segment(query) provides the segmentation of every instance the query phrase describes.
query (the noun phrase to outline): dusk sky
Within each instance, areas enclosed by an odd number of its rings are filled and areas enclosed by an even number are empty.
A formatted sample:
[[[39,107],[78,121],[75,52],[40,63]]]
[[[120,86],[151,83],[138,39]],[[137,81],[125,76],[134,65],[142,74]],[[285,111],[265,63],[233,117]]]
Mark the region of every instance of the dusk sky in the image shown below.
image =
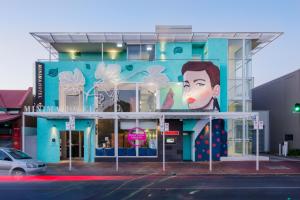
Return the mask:
[[[256,86],[296,70],[300,68],[299,52],[300,38],[300,0],[193,0],[150,0],[109,0],[105,1],[81,0],[53,0],[49,1],[33,0],[0,0],[0,25],[1,29],[0,36],[0,89],[25,89],[33,85],[33,64],[38,59],[48,59],[48,53],[28,32],[69,32],[76,31],[81,32],[98,31],[102,32],[123,31],[135,31],[144,32],[155,31],[155,25],[193,25],[193,31],[200,32],[218,31],[223,32],[229,31],[234,32],[255,32],[272,31],[285,32],[282,36],[253,56],[253,74]]]

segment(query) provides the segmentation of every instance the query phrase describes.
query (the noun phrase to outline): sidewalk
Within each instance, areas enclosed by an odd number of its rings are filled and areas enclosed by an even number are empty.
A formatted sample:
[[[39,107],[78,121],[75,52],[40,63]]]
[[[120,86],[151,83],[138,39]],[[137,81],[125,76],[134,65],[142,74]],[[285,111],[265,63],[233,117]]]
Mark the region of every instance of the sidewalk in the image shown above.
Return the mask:
[[[255,168],[256,164],[255,161],[235,161],[217,162],[213,162],[213,171],[209,173],[209,166],[207,162],[166,162],[166,172],[162,171],[162,162],[119,162],[119,170],[117,173],[115,166],[115,162],[106,162],[86,163],[79,161],[72,162],[72,171],[69,171],[69,162],[63,162],[56,164],[48,164],[47,175],[145,175],[149,174],[166,175],[172,174],[181,175],[191,175],[214,174],[248,175],[253,174],[300,174],[300,161],[270,160],[272,161],[260,161],[260,170],[256,172]]]

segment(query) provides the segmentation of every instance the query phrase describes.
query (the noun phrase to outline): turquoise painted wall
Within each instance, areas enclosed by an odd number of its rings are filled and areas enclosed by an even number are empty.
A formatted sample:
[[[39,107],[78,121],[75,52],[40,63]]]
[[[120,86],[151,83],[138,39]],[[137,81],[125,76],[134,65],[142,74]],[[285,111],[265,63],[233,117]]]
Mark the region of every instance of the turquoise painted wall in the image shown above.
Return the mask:
[[[97,66],[100,62],[92,61],[78,61],[74,62],[70,61],[62,61],[58,62],[45,62],[45,106],[59,106],[59,82],[58,73],[65,71],[72,71],[76,68],[80,69],[85,78],[85,84],[84,89],[86,93],[93,86],[95,81],[97,81],[94,74]],[[178,82],[181,77],[181,69],[183,64],[190,60],[169,60],[167,61],[147,61],[149,62],[141,61],[119,61],[121,62],[106,61],[105,64],[109,64],[116,63],[120,65],[122,70],[121,75],[121,79],[125,82],[142,82],[145,76],[146,71],[149,66],[158,65],[165,67],[164,73],[165,73],[171,82]],[[85,102],[86,107],[90,106],[94,107],[94,97],[90,96]],[[178,106],[182,104],[182,99],[180,98],[176,104]],[[127,69],[129,65],[133,67],[131,71]],[[181,89],[174,89],[179,92],[178,95],[180,95]],[[133,77],[132,74],[136,74]],[[53,70],[55,72],[53,75]]]
[[[126,61],[125,53],[115,61],[105,59],[105,64],[119,64],[121,67],[121,79],[125,82],[142,82],[149,66],[158,65],[165,67],[164,72],[171,82],[181,82],[182,80],[181,71],[182,65],[193,58],[192,51],[192,43],[168,43],[164,44],[156,44],[155,52],[157,61]],[[62,53],[60,56],[61,61],[55,62],[45,62],[45,106],[59,106],[59,84],[58,73],[65,71],[74,71],[75,67],[80,70],[85,78],[85,82],[84,91],[86,92],[93,87],[95,80],[95,70],[100,62],[99,59],[100,54],[81,54],[80,60],[70,61],[65,60],[69,58],[67,54]],[[227,111],[227,75],[228,41],[225,39],[209,39],[198,52],[203,58],[203,60],[210,60],[220,67],[221,77],[221,92],[219,100],[221,111]],[[60,130],[64,130],[65,120],[47,120],[38,118],[38,158],[46,162],[59,162],[59,145],[51,143],[50,139],[52,124],[57,123],[56,127]],[[175,91],[175,100],[173,109],[186,109],[187,105],[182,100],[182,85],[180,84],[173,84],[168,88],[161,90],[161,104],[162,104],[170,87]],[[187,131],[192,130],[197,120],[183,120],[184,125],[183,130]],[[89,96],[85,101],[85,107],[94,107],[94,96]],[[86,122],[92,120],[76,120],[76,128],[81,127],[82,129],[86,128]],[[92,139],[92,145],[94,149],[94,140]],[[96,131],[92,128],[92,135]],[[90,153],[94,154],[94,150]],[[94,159],[94,155],[90,156]]]
[[[228,56],[228,40],[226,39],[208,39],[206,46],[207,50],[207,52],[206,59],[211,60],[220,68],[220,85],[221,91],[219,99],[219,101],[221,112],[226,112],[228,109],[228,105],[227,107],[228,102],[227,97],[227,78],[228,70],[227,72]]]
[[[60,143],[59,145],[60,137],[60,131],[65,131],[65,122],[68,120],[49,120],[42,118],[38,118],[37,123],[37,159],[47,163],[55,163],[60,161]],[[84,133],[84,162],[94,162],[95,152],[95,133],[94,120],[76,120],[75,124],[76,130],[83,131]],[[90,157],[88,154],[88,137],[90,137],[90,142],[91,146]],[[52,139],[55,139],[55,142],[52,142]]]
[[[156,46],[155,51],[156,49],[156,59],[164,60],[171,59],[179,60],[182,59],[191,59],[192,57],[192,43],[187,43],[184,42],[180,43],[157,43]]]

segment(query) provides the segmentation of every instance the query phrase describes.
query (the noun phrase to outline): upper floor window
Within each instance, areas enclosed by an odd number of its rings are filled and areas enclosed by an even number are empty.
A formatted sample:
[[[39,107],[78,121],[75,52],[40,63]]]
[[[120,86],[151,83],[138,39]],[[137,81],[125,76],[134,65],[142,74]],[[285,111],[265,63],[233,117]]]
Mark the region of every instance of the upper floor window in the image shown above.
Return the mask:
[[[72,91],[72,89],[66,87],[60,86],[60,87],[59,106],[60,110],[66,112],[79,112],[83,110],[83,88],[79,88],[75,90]]]
[[[67,112],[79,112],[83,111],[83,96],[85,81],[85,79],[83,75],[79,69],[75,68],[73,72],[72,71],[68,71],[62,72],[59,74],[59,107],[60,111]]]
[[[144,44],[138,45],[140,44],[135,44],[133,45],[127,45],[128,56],[128,60],[154,60],[155,58],[155,45],[153,44]]]

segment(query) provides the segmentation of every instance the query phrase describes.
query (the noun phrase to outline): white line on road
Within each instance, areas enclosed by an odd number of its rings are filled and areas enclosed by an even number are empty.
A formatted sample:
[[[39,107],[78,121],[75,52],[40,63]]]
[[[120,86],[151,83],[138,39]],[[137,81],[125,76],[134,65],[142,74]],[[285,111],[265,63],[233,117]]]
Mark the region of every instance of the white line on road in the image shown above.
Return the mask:
[[[300,186],[295,186],[297,187],[179,187],[181,188],[173,187],[164,187],[166,188],[158,187],[146,187],[148,188],[143,187],[139,188],[140,187],[125,188],[121,188],[124,190],[145,190],[143,189],[152,190],[189,190],[194,190],[191,192],[198,190],[249,190],[266,189],[300,189]]]

